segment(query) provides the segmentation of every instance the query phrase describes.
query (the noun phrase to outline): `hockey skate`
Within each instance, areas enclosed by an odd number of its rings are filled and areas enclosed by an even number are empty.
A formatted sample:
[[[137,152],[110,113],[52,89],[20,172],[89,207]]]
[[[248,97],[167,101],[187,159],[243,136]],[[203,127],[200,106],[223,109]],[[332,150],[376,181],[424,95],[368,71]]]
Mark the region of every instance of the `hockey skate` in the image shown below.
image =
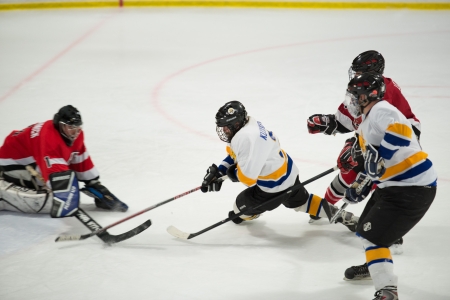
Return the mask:
[[[345,271],[345,275],[344,280],[350,281],[363,280],[371,280],[371,278],[367,264],[366,262],[365,264],[357,266],[353,266],[349,268]]]
[[[376,297],[372,300],[398,300],[399,298],[398,299],[397,287],[395,286],[387,286],[377,291],[374,296]]]
[[[395,254],[398,255],[403,253],[403,238],[401,238],[396,241],[389,247],[391,254]]]
[[[336,216],[335,223],[340,223],[347,227],[350,231],[355,232],[356,232],[356,228],[358,224],[359,219],[360,218],[356,216],[355,217],[353,213],[342,210],[339,214],[339,216]],[[324,209],[327,215],[329,220],[330,220],[338,213],[339,209],[337,206],[330,204],[324,199],[322,201],[323,210]]]
[[[309,224],[313,224],[315,222],[321,219],[322,218],[317,216],[311,215],[310,214],[310,218],[308,222]]]

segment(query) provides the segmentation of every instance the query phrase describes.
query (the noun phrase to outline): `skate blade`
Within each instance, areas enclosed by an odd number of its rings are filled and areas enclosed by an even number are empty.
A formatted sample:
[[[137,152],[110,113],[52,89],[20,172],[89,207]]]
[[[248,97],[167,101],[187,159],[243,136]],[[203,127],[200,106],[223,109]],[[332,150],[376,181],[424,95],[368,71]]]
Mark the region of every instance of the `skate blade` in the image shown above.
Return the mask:
[[[372,280],[372,278],[371,277],[367,277],[354,279],[349,279],[345,277],[342,279],[345,281],[361,281]]]

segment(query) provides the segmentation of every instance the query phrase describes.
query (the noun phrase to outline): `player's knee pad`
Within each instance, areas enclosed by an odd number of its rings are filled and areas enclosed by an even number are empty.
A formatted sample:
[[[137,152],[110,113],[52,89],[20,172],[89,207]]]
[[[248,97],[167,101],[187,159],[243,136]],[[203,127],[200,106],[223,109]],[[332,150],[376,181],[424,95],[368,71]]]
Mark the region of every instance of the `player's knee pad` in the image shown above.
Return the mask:
[[[4,210],[20,212],[27,213],[49,213],[52,205],[52,194],[47,192],[43,190],[39,190],[39,191],[16,185],[16,184],[0,179],[0,195],[1,201],[0,210]]]
[[[74,171],[71,170],[67,171],[50,174],[50,183],[53,193],[53,205],[50,213],[51,217],[56,218],[72,216],[77,212],[80,198],[78,181]]]

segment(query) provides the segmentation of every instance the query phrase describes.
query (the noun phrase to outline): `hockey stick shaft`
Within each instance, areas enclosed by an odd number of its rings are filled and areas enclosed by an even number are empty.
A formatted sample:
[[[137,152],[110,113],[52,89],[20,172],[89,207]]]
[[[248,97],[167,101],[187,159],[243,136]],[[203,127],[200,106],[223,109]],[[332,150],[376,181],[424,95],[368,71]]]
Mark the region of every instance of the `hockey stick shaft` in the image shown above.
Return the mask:
[[[100,234],[105,231],[115,226],[133,218],[142,214],[149,211],[166,204],[177,199],[197,191],[201,189],[201,186],[195,188],[175,196],[171,198],[153,205],[147,208],[133,214],[127,217],[117,221],[107,226],[97,230],[89,234],[84,235],[80,236],[62,236],[58,237],[57,241],[61,241],[76,240],[84,239]],[[228,178],[228,176],[222,176],[218,181],[222,182]]]
[[[340,208],[333,216],[330,220],[329,219],[330,224],[335,223],[336,219],[340,216],[343,210],[347,207],[349,203],[347,202],[345,202]],[[355,187],[358,193],[361,193],[362,188],[371,180],[370,177],[367,176],[361,183],[356,185],[356,187]]]
[[[171,225],[167,230],[167,231],[174,236],[186,239],[191,239],[208,231],[230,221],[239,217],[244,214],[249,210],[245,210],[236,214],[232,217],[229,217],[206,228],[202,230],[195,233],[186,234],[181,232]],[[252,208],[253,209],[257,209],[264,206],[274,202],[285,196],[287,194],[291,193],[316,180],[333,172],[339,168],[336,166],[329,169],[307,180],[301,184],[295,185],[282,194]]]

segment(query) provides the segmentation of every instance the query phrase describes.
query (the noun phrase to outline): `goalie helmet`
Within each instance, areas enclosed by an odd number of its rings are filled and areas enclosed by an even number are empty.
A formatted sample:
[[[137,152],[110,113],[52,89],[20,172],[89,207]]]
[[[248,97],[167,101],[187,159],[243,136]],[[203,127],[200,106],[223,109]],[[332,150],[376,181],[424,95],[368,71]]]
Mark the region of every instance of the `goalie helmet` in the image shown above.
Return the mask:
[[[68,146],[71,146],[81,131],[82,125],[82,121],[80,112],[76,108],[71,105],[66,105],[59,110],[54,116],[53,121],[53,125],[59,132]]]
[[[385,61],[382,55],[378,51],[370,50],[362,53],[357,56],[353,61],[351,66],[348,71],[349,75],[349,80],[356,76],[354,75],[359,75],[366,72],[375,72],[382,76],[385,66]]]
[[[374,72],[367,72],[369,73],[364,73],[351,79],[348,85],[346,96],[344,103],[346,107],[353,117],[357,118],[363,113],[363,109],[371,102],[383,99],[385,92],[385,87],[384,80],[382,76]]]
[[[246,124],[248,120],[247,113],[244,106],[238,101],[229,101],[219,109],[215,117],[216,119],[216,131],[219,137],[222,141],[230,143],[235,134]]]

